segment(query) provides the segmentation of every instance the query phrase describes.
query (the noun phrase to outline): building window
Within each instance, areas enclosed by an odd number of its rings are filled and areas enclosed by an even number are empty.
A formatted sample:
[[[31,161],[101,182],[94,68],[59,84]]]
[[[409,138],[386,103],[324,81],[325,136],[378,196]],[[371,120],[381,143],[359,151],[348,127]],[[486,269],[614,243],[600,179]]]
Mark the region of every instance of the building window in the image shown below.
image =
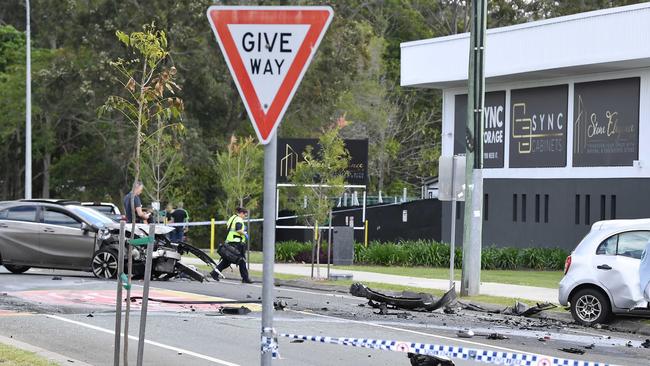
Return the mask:
[[[616,219],[616,195],[611,195],[610,200],[610,219]]]
[[[459,201],[457,201],[455,202],[456,206],[456,220],[460,220],[461,216],[461,202]]]
[[[575,198],[575,224],[578,225],[580,224],[580,195],[576,195]]]
[[[489,196],[488,194],[484,194],[483,207],[483,209],[484,221],[488,221],[489,203]]]
[[[605,195],[601,195],[600,198],[600,220],[605,220],[606,218],[606,197]]]
[[[522,216],[522,222],[526,222],[526,194],[522,194],[522,213],[521,218]]]
[[[549,222],[549,196],[550,195],[546,194],[544,196],[544,222],[547,223]]]
[[[585,195],[585,225],[589,225],[590,223],[590,195]]]
[[[518,207],[517,200],[517,194],[513,194],[513,214],[512,219],[513,217],[513,222],[517,222],[517,205]]]
[[[540,222],[540,196],[541,195],[537,194],[535,196],[535,222],[538,223]]]

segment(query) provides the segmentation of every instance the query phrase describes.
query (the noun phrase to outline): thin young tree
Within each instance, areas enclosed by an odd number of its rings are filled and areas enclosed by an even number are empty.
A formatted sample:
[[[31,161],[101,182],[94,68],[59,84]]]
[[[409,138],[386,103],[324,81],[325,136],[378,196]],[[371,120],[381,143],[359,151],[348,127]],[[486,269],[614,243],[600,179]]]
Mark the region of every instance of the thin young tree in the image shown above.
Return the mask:
[[[341,196],[344,192],[346,170],[349,164],[350,156],[344,142],[339,133],[343,125],[335,124],[323,130],[318,142],[319,150],[316,151],[309,145],[303,154],[303,160],[298,162],[295,169],[289,176],[290,182],[296,185],[294,197],[298,198],[290,202],[290,206],[307,226],[311,226],[314,232],[316,251],[317,278],[320,278],[320,259],[321,237],[318,233],[318,226],[327,222],[333,205],[333,200]]]
[[[120,85],[120,93],[108,97],[104,105],[99,110],[100,117],[109,113],[117,113],[133,133],[133,154],[131,163],[133,167],[133,178],[132,193],[141,175],[141,152],[143,144],[158,131],[167,128],[181,128],[180,118],[184,102],[174,94],[181,88],[175,83],[176,68],[167,64],[169,53],[166,33],[151,24],[143,25],[143,30],[128,34],[118,30],[115,35],[126,48],[128,59],[119,58],[109,63],[116,71],[116,79]],[[131,193],[131,238],[135,232],[136,218],[134,201],[135,197]],[[128,250],[128,285],[132,283],[132,247],[129,243]],[[125,320],[125,334],[128,334],[128,325],[130,306],[130,286],[128,286]],[[128,366],[128,337],[125,337],[124,364]],[[155,128],[154,133],[148,133],[153,124]]]

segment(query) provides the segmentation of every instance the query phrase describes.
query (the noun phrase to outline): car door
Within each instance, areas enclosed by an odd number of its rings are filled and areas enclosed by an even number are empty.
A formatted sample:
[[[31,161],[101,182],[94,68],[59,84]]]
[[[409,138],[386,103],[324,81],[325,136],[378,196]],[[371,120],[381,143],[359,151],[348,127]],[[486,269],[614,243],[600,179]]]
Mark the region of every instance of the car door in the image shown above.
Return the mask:
[[[26,265],[32,266],[39,265],[42,261],[39,248],[39,236],[41,229],[40,225],[37,221],[37,214],[38,206],[34,205],[21,205],[6,208],[0,211],[0,254],[3,263],[7,264]]]
[[[630,231],[614,235],[604,241],[598,248],[593,264],[598,280],[609,292],[615,307],[622,309],[630,309],[635,307],[643,298],[639,282],[639,274],[640,258],[644,248],[650,237],[650,231]]]
[[[60,268],[87,269],[89,268],[95,244],[95,233],[91,231],[81,229],[81,221],[67,212],[61,209],[50,207],[44,207],[42,217],[43,225],[43,229],[40,236],[40,248],[48,266]]]

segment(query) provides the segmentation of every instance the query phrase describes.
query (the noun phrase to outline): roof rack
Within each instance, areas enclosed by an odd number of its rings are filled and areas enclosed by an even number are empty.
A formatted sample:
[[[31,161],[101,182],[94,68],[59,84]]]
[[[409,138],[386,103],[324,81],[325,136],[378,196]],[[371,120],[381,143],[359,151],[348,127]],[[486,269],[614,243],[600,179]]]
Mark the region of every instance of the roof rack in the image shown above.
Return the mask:
[[[29,202],[42,203],[46,203],[64,205],[78,205],[81,203],[78,201],[66,199],[50,199],[40,198],[38,199],[22,199],[18,201],[23,202]]]

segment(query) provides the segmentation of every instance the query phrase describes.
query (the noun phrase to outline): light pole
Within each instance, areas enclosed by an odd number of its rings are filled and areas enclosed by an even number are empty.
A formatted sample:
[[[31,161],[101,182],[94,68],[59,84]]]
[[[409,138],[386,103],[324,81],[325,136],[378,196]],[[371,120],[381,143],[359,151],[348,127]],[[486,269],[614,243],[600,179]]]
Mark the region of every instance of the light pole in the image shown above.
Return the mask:
[[[31,114],[31,57],[30,34],[30,4],[29,0],[26,0],[26,121],[25,144],[25,199],[32,199],[32,161]]]

